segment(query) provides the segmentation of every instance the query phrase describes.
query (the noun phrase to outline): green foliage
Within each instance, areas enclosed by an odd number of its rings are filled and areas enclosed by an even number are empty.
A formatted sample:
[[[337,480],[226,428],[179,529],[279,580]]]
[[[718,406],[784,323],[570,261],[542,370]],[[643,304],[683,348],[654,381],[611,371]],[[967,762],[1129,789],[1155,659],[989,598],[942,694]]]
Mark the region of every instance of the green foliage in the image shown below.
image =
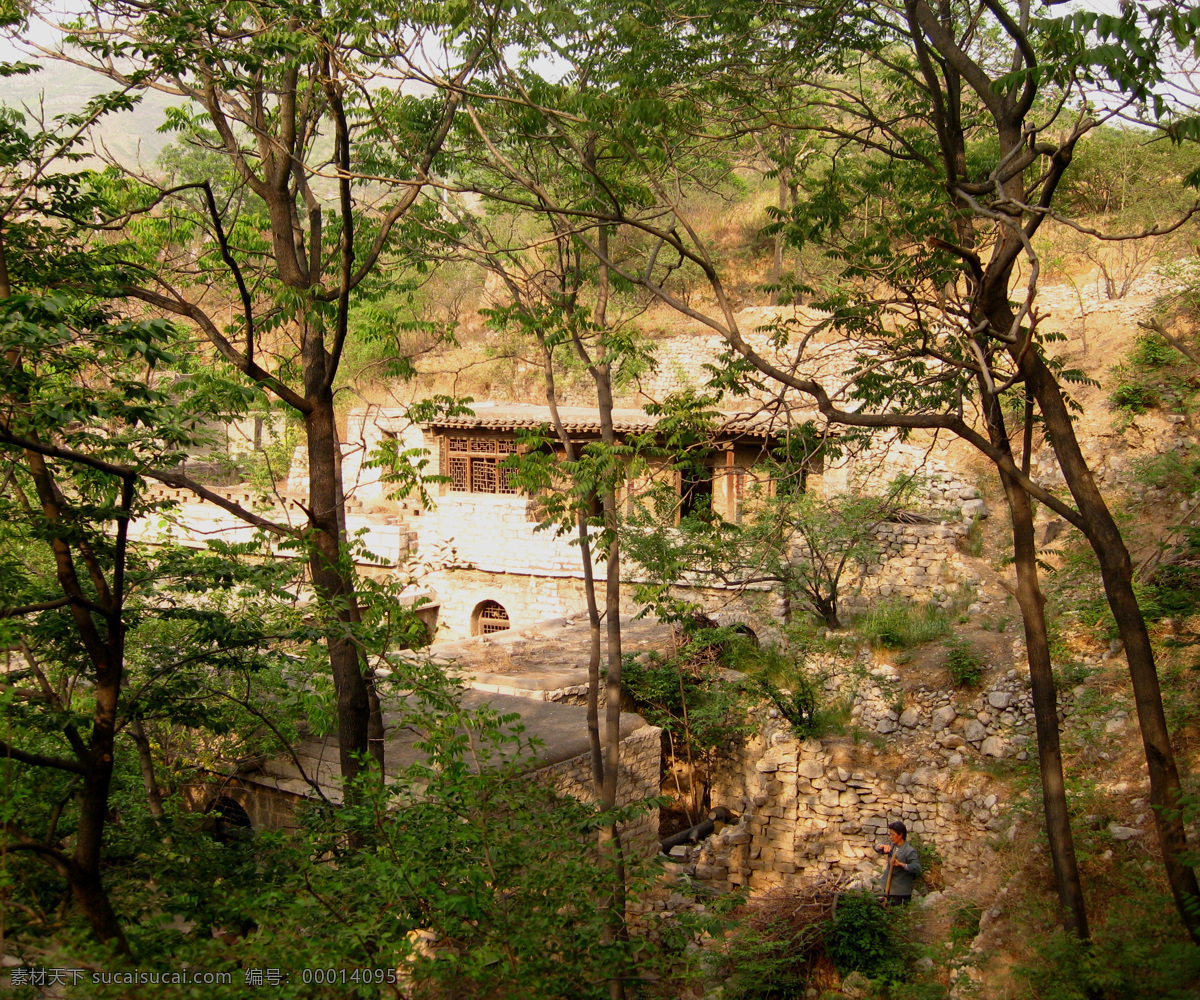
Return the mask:
[[[1128,357],[1112,369],[1113,387],[1109,397],[1110,405],[1129,415],[1143,414],[1151,409],[1166,409],[1176,412],[1185,412],[1192,404],[1200,388],[1200,381],[1193,365],[1173,347],[1157,334],[1149,332],[1139,335]]]
[[[1065,692],[1085,682],[1091,675],[1093,671],[1080,662],[1073,660],[1056,663],[1053,669],[1055,688],[1060,692]]]
[[[1183,181],[1194,168],[1191,149],[1176,144],[1146,141],[1146,134],[1140,129],[1104,126],[1094,130],[1077,146],[1071,169],[1064,181],[1060,195],[1066,209],[1084,216],[1104,215],[1117,217],[1128,224],[1161,222],[1187,209],[1188,193]]]
[[[708,779],[718,762],[737,749],[754,728],[746,719],[750,701],[744,686],[721,679],[721,645],[730,641],[729,630],[699,629],[686,635],[675,656],[664,657],[655,652],[626,656],[622,669],[624,688],[648,722],[663,728],[671,754],[681,763],[687,762],[692,770],[692,799],[687,811],[696,818],[702,812]]]
[[[979,932],[983,910],[977,903],[970,901],[962,901],[953,910],[951,919],[950,934],[950,940],[961,946],[970,944]]]
[[[788,690],[780,690],[763,676],[752,678],[753,685],[767,697],[784,718],[790,723],[795,735],[812,735],[820,731],[820,689],[816,681],[805,674],[797,673]]]
[[[395,984],[343,982],[339,970],[400,970],[413,997],[437,997],[452,989],[473,996],[518,996],[547,1000],[608,996],[606,978],[614,973],[635,981],[645,972],[670,981],[688,976],[688,966],[670,953],[682,947],[691,926],[663,926],[659,942],[640,937],[603,943],[604,899],[614,869],[596,849],[595,831],[605,819],[592,805],[562,797],[527,776],[539,749],[507,716],[459,710],[453,692],[427,675],[420,681],[430,700],[408,702],[400,721],[417,739],[422,755],[384,788],[369,786],[359,806],[331,811],[313,802],[303,809],[299,830],[221,839],[207,833],[202,815],[180,811],[178,797],[161,820],[150,819],[136,790],[141,784],[128,769],[121,773],[115,800],[121,817],[113,828],[108,884],[128,923],[131,948],[142,964],[173,970],[183,965],[231,975],[221,997],[258,997],[264,987],[247,984],[244,969],[280,969],[289,975],[271,994],[287,998],[395,997]],[[43,938],[29,914],[52,914],[57,896],[39,891],[29,877],[41,870],[25,856],[13,855],[8,868],[21,888],[23,909],[6,920],[7,945],[20,949]],[[81,937],[73,920],[54,928],[64,950],[56,965],[98,961],[103,969],[121,968]],[[649,886],[656,871],[630,853],[625,858],[632,899]],[[155,995],[174,1000],[196,996],[193,986],[156,985]],[[303,969],[339,969],[335,983],[304,982]],[[89,997],[125,997],[127,986],[89,989]],[[347,850],[346,837],[364,837],[364,850]],[[631,820],[639,806],[621,814]]]
[[[857,579],[880,555],[880,543],[875,530],[914,497],[917,487],[916,477],[901,477],[879,495],[855,490],[829,497],[805,490],[810,464],[822,456],[835,454],[841,442],[823,440],[807,424],[778,448],[771,459],[756,466],[756,474],[769,478],[752,486],[739,504],[736,524],[704,507],[678,519],[679,497],[672,487],[659,484],[633,499],[623,540],[630,558],[645,571],[636,596],[662,617],[675,614],[669,607],[676,581],[685,578],[749,591],[769,581],[784,601],[785,626],[801,610],[831,629],[840,629],[839,601],[848,579]],[[681,410],[661,408],[670,434],[664,448],[675,468],[684,469],[694,462],[704,427],[696,427],[696,399],[674,399]],[[703,400],[713,405],[720,397]]]
[[[809,954],[822,938],[822,927],[818,924],[811,924],[792,934],[747,928],[740,931],[727,943],[712,977],[721,984],[723,1000],[795,1000],[805,996],[809,978]]]
[[[1190,1000],[1200,982],[1200,946],[1179,939],[1168,901],[1157,894],[1136,893],[1123,894],[1121,907],[1110,909],[1101,927],[1093,926],[1092,942],[1084,944],[1055,926],[1033,937],[1034,956],[1016,968],[1039,1000],[1141,1000],[1148,997],[1164,1000]]]
[[[944,643],[947,651],[945,664],[952,679],[957,686],[972,688],[977,686],[982,678],[983,664],[971,643],[963,637],[953,636]]]
[[[854,625],[861,635],[875,646],[892,649],[911,649],[942,637],[950,631],[950,617],[933,603],[921,609],[914,609],[908,602],[892,600],[878,605],[857,619]]]
[[[827,952],[842,975],[858,970],[871,978],[901,980],[905,978],[905,963],[899,953],[894,928],[894,914],[882,906],[874,895],[865,891],[851,891],[840,898],[836,914],[826,934]]]

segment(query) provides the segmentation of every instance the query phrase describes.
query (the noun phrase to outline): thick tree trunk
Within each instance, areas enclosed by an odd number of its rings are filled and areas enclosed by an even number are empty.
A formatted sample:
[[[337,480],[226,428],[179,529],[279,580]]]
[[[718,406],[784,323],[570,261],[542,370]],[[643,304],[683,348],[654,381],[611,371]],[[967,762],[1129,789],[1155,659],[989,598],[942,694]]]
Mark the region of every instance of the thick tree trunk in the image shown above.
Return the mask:
[[[1132,562],[1121,534],[1095,482],[1080,449],[1069,412],[1056,379],[1035,350],[1029,350],[1022,361],[1022,370],[1043,414],[1047,434],[1085,526],[1084,531],[1098,559],[1106,595],[1124,644],[1147,764],[1153,808],[1166,872],[1180,917],[1195,942],[1200,943],[1200,891],[1194,870],[1186,863],[1188,848],[1182,812],[1181,785],[1163,707],[1153,650],[1134,590]]]
[[[381,776],[385,775],[385,730],[380,699],[377,690],[375,673],[369,662],[360,654],[361,667],[367,692],[368,704],[368,752],[378,769]],[[343,552],[349,552],[346,522],[346,502],[343,478],[340,443],[335,422],[334,428],[335,512],[338,529],[339,543]],[[356,624],[361,624],[361,610],[357,604],[356,597],[352,596],[347,605],[351,620]],[[353,580],[348,583],[353,589]]]
[[[103,944],[112,944],[119,953],[129,955],[130,949],[120,924],[101,881],[98,865],[83,870],[73,863],[68,869],[67,877],[73,897],[86,917],[94,935]]]
[[[339,499],[338,451],[332,391],[323,387],[325,371],[325,349],[321,338],[309,331],[304,342],[306,395],[314,404],[306,419],[309,466],[310,568],[314,590],[336,620],[348,627],[354,619],[355,587],[343,559],[338,523]],[[327,644],[336,694],[340,767],[348,796],[353,795],[351,787],[369,753],[370,698],[357,645],[336,630],[329,635]]]
[[[1089,928],[1067,806],[1057,713],[1057,706],[1045,613],[1045,599],[1039,586],[1033,510],[1030,498],[1008,474],[1000,472],[1011,518],[1017,586],[1016,594],[1023,619],[1034,709],[1039,766],[1046,828],[1057,889],[1067,929],[1081,940],[1089,939]],[[988,400],[988,430],[993,444],[1011,455],[999,402],[993,395]]]
[[[118,951],[128,954],[129,946],[100,879],[104,831],[108,817],[117,714],[123,668],[123,644],[118,640],[122,626],[118,615],[109,615],[109,628],[118,634],[108,644],[105,662],[97,665],[94,714],[87,772],[83,777],[74,847],[68,871],[68,879],[73,895],[89,922],[96,937],[103,943],[114,943]]]

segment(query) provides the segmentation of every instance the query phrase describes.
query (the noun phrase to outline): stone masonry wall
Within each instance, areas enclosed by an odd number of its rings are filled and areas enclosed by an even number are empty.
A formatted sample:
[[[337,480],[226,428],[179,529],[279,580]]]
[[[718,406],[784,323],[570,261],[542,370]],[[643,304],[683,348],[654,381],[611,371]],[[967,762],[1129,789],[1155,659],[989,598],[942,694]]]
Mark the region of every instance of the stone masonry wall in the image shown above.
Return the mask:
[[[872,844],[886,842],[888,821],[904,820],[915,843],[925,848],[925,865],[930,861],[929,844],[935,845],[946,874],[965,874],[994,858],[994,850],[977,834],[991,830],[1002,835],[1013,827],[990,777],[983,773],[926,766],[900,772],[901,765],[877,758],[867,747],[792,738],[787,731],[768,726],[747,748],[741,773],[732,770],[713,786],[712,802],[730,804],[741,820],[704,844],[696,860],[695,877],[722,889],[745,885],[755,892],[782,886],[795,878],[839,874],[867,883],[883,870]]]
[[[203,813],[218,798],[227,797],[245,809],[254,830],[270,829],[295,830],[297,812],[305,800],[300,796],[247,781],[229,780],[189,784],[181,790],[190,810]],[[661,770],[661,728],[644,724],[621,741],[617,799],[619,805],[628,805],[658,796]],[[559,793],[588,801],[595,799],[590,754],[584,754],[534,771],[529,774],[531,780],[545,781]],[[658,851],[658,808],[645,811],[623,828],[623,842],[627,848],[648,858]]]
[[[979,574],[966,565],[960,546],[965,541],[969,528],[963,523],[937,524],[932,525],[887,523],[878,526],[874,531],[881,551],[880,561],[870,568],[857,591],[846,596],[841,603],[845,611],[862,611],[878,600],[900,598],[920,603],[934,602],[949,607],[955,594],[979,581]]]
[[[645,724],[621,741],[617,802],[625,806],[660,795],[661,753],[661,728]],[[591,802],[595,797],[590,754],[586,754],[535,772],[538,778],[549,781],[558,793]],[[623,847],[642,857],[651,857],[659,851],[659,810],[655,807],[639,814],[635,819],[621,827]]]
[[[898,476],[918,475],[917,499],[920,505],[934,510],[959,512],[975,517],[981,503],[978,489],[951,459],[948,439],[938,438],[927,432],[917,434],[904,441],[900,439],[897,432],[883,431],[876,433],[868,447],[852,450],[843,458],[829,463],[825,471],[825,489],[832,494],[853,486],[881,492]]]
[[[740,816],[739,822],[707,841],[691,860],[695,876],[722,888],[743,885],[759,892],[800,877],[839,876],[868,882],[883,870],[871,844],[886,841],[886,823],[901,818],[920,847],[934,846],[946,877],[966,877],[994,856],[987,837],[1015,837],[1016,823],[1000,785],[978,766],[987,758],[1028,757],[1033,750],[1033,713],[1027,678],[1016,669],[1005,673],[981,691],[950,691],[924,686],[902,691],[898,669],[888,664],[873,665],[868,652],[858,659],[819,658],[810,665],[824,677],[826,700],[848,699],[856,737],[821,740],[796,738],[774,708],[758,708],[759,733],[717,773],[711,792],[713,805],[725,805]],[[1072,693],[1063,694],[1063,713],[1070,715]],[[1116,718],[1111,731],[1124,723]]]

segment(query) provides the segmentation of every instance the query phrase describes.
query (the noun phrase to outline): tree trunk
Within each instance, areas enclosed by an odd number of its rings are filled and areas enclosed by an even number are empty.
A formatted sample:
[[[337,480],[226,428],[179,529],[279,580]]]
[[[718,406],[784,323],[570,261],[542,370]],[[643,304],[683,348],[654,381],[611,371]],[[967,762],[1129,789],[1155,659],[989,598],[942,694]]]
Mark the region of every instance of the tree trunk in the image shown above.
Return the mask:
[[[375,673],[368,660],[360,654],[360,663],[368,698],[368,752],[378,769],[381,777],[385,775],[385,731],[381,705],[377,690]],[[335,421],[334,429],[335,511],[340,546],[343,552],[349,553],[348,535],[346,525],[346,508],[340,444]],[[355,624],[361,624],[361,610],[357,604],[356,598],[352,596],[347,605],[350,620]],[[347,584],[353,589],[352,578]]]
[[[1133,587],[1133,570],[1128,550],[1079,448],[1072,421],[1056,379],[1034,349],[1027,352],[1021,366],[1045,420],[1046,431],[1085,526],[1084,531],[1099,561],[1106,596],[1124,644],[1147,764],[1153,808],[1167,877],[1181,918],[1193,940],[1200,944],[1200,891],[1194,870],[1186,863],[1187,843],[1182,812],[1181,786],[1163,706],[1152,646]]]
[[[73,864],[69,866],[67,876],[73,897],[85,915],[96,938],[103,944],[112,943],[118,952],[125,955],[131,955],[129,946],[119,922],[101,882],[98,863],[94,868],[82,869]]]
[[[586,709],[593,784],[597,798],[602,800],[604,783],[604,756],[599,727],[598,698],[600,683],[601,647],[601,617],[599,612],[589,532],[589,512],[595,494],[589,496],[586,508],[582,506],[583,498],[577,498],[576,529],[579,544],[589,627],[588,687]],[[553,367],[553,357],[542,332],[538,330],[537,337],[542,352],[544,389],[552,420],[568,461],[573,462],[578,460],[574,445],[558,411],[556,385]]]
[[[788,174],[784,164],[787,149],[785,136],[781,135],[778,141],[779,158],[778,167],[778,208],[781,216],[788,210],[789,194]],[[782,281],[783,273],[785,233],[781,230],[775,234],[773,253],[773,260],[770,284],[779,285]],[[779,304],[781,295],[778,289],[772,295],[772,304]]]
[[[336,620],[348,628],[353,621],[355,596],[353,581],[344,563],[337,516],[339,498],[337,465],[339,459],[332,391],[323,387],[326,355],[322,337],[307,330],[303,346],[307,396],[314,404],[306,419],[309,466],[310,568],[314,590]],[[370,700],[356,645],[338,631],[331,631],[327,643],[336,696],[340,766],[348,802],[353,795],[352,785],[369,753]]]
[[[610,482],[604,485],[602,498],[604,522],[609,541],[606,563],[606,589],[605,614],[607,633],[607,668],[602,805],[605,810],[614,810],[617,804],[620,763],[622,688],[622,653],[620,613],[620,566],[619,521],[615,485]],[[625,931],[625,870],[619,826],[615,821],[601,830],[600,849],[608,853],[612,869],[611,924],[616,935],[623,938]],[[615,447],[615,433],[612,416],[613,405],[609,365],[603,362],[598,368],[600,377],[596,379],[599,404],[602,440],[607,448]],[[622,980],[614,978],[610,980],[610,996],[615,1000],[623,1000],[625,993]]]
[[[162,818],[164,811],[160,790],[157,783],[149,741],[139,718],[129,722],[129,731],[137,749],[141,773],[149,811],[156,818]]]
[[[84,775],[79,801],[80,811],[68,876],[73,895],[87,918],[96,937],[103,943],[113,942],[119,952],[129,954],[129,947],[102,883],[100,875],[105,825],[108,817],[117,713],[123,669],[123,645],[120,634],[122,628],[118,614],[109,616],[109,628],[117,633],[107,644],[106,663],[97,664],[93,728],[89,746],[88,770]]]
[[[1039,585],[1032,500],[1009,474],[999,471],[1010,511],[1017,582],[1017,598],[1023,620],[1034,710],[1040,776],[1047,834],[1057,889],[1067,929],[1081,940],[1089,940],[1089,930],[1085,904],[1073,842],[1065,791],[1056,698],[1045,616],[1045,599]],[[987,424],[992,443],[1011,456],[1008,438],[999,401],[981,386],[981,394],[987,401]]]

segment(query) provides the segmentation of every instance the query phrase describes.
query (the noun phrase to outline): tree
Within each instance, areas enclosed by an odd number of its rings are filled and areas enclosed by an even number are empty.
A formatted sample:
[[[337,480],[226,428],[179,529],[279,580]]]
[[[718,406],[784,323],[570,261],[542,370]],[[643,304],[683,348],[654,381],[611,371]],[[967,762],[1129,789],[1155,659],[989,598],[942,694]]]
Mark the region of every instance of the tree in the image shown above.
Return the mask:
[[[368,753],[382,766],[383,723],[370,672],[350,634],[361,616],[345,528],[345,508],[333,389],[348,334],[351,311],[387,287],[386,269],[397,266],[396,237],[411,216],[437,209],[423,197],[431,165],[451,126],[473,58],[444,78],[422,55],[425,40],[442,38],[439,9],[409,13],[391,5],[338,7],[183,4],[153,7],[100,0],[64,30],[64,42],[47,56],[86,66],[134,91],[150,87],[183,99],[168,121],[186,142],[210,155],[201,175],[167,187],[143,177],[126,191],[126,231],[135,242],[150,229],[155,238],[139,241],[117,294],[189,323],[210,344],[215,356],[248,385],[291,409],[304,424],[309,469],[308,524],[299,532],[231,504],[175,470],[170,480],[305,548],[313,588],[327,616],[342,627],[328,632],[328,654],[337,691],[341,773],[351,785]],[[446,86],[429,97],[412,96],[405,85],[432,81]],[[220,321],[226,304],[237,321]]]
[[[635,449],[617,441],[613,412],[614,390],[622,368],[638,356],[606,267],[581,269],[582,249],[576,244],[572,227],[551,215],[532,218],[534,232],[519,239],[498,240],[494,228],[503,222],[503,197],[484,203],[480,212],[462,204],[447,208],[457,225],[452,235],[460,254],[502,279],[511,301],[489,311],[489,321],[495,328],[515,330],[530,341],[541,369],[551,425],[522,439],[522,456],[508,459],[516,465],[513,485],[539,497],[542,529],[574,534],[579,550],[589,625],[587,714],[595,795],[608,821],[598,828],[600,850],[610,863],[610,895],[601,906],[607,917],[604,944],[628,937],[625,925],[626,871],[617,806],[621,736],[621,713],[624,700],[621,613],[622,545],[618,496],[635,463]],[[597,401],[600,441],[581,441],[569,431],[559,413],[556,353],[573,355],[586,372]],[[528,164],[540,151],[516,130],[502,133],[507,152],[498,157],[523,157]],[[459,153],[459,166],[497,181],[494,161],[479,161],[475,142]],[[613,977],[609,986],[613,997],[624,996],[624,983]],[[600,597],[595,562],[604,562],[604,591]],[[603,731],[600,724],[599,700],[602,683],[605,698]],[[492,144],[492,131],[480,131],[485,143]],[[606,641],[602,649],[602,623]]]
[[[158,713],[196,724],[208,712],[187,703],[200,679],[195,670],[211,661],[236,660],[271,643],[259,620],[235,624],[228,615],[179,598],[194,591],[198,560],[169,548],[152,555],[130,544],[131,523],[164,507],[147,495],[141,468],[162,463],[203,440],[204,416],[212,400],[201,376],[190,393],[161,370],[187,374],[186,341],[165,321],[128,319],[104,307],[105,295],[122,276],[112,248],[88,249],[87,233],[71,220],[103,213],[108,207],[91,171],[75,168],[82,137],[106,112],[128,101],[118,94],[103,96],[79,114],[30,130],[19,113],[0,109],[0,350],[0,459],[5,464],[0,499],[2,529],[0,636],[8,660],[3,691],[5,738],[0,743],[6,786],[0,853],[34,856],[63,878],[98,941],[128,953],[126,936],[102,880],[114,777],[131,737],[139,752],[146,746],[141,719]],[[148,808],[163,812],[152,761],[141,757]],[[136,649],[154,633],[156,661],[147,665]],[[210,579],[208,591],[228,589]]]
[[[964,439],[993,462],[1004,486],[1013,524],[1015,560],[1034,694],[1045,809],[1059,891],[1069,927],[1086,938],[1087,924],[1066,809],[1048,643],[1034,547],[1032,500],[1045,504],[1084,532],[1099,558],[1105,589],[1126,646],[1166,869],[1183,923],[1197,936],[1196,879],[1187,863],[1179,784],[1148,637],[1134,594],[1129,553],[1080,451],[1063,382],[1079,376],[1055,365],[1035,308],[1039,262],[1031,239],[1054,210],[1055,194],[1081,137],[1117,111],[1092,112],[1090,87],[1109,80],[1120,94],[1118,110],[1141,102],[1165,113],[1168,106],[1153,90],[1165,78],[1157,53],[1195,37],[1191,17],[1172,7],[1124,6],[1121,14],[1036,18],[1027,2],[1010,11],[988,0],[970,8],[912,2],[901,5],[800,4],[725,10],[708,4],[658,5],[627,19],[622,5],[598,4],[534,41],[610,84],[603,98],[580,103],[572,86],[530,82],[528,66],[502,68],[509,99],[522,102],[552,144],[570,144],[591,129],[606,146],[591,177],[601,203],[587,210],[572,207],[535,179],[509,172],[526,187],[526,202],[582,225],[634,227],[658,242],[664,259],[702,275],[716,306],[703,310],[661,271],[621,265],[593,239],[579,238],[611,272],[722,335],[732,348],[716,384],[743,392],[747,377],[810,396],[826,419],[845,426],[946,430]],[[790,217],[779,222],[794,244],[818,247],[837,268],[838,281],[811,296],[832,318],[820,324],[858,345],[845,378],[805,377],[802,365],[821,346],[813,330],[783,320],[772,327],[768,349],[753,346],[742,331],[724,276],[689,215],[689,151],[729,148],[730,139],[790,118],[799,106],[816,118],[803,126],[823,138],[829,154],[821,173],[808,177]],[[1035,419],[1042,421],[1076,506],[1065,503],[1028,476]],[[1008,394],[1023,395],[1024,429],[1017,462],[1001,403]],[[599,24],[607,34],[604,67],[589,61]],[[1026,281],[1022,300],[1011,304],[1015,282]],[[1064,126],[1060,141],[1046,138],[1055,122]]]
[[[838,441],[821,438],[810,423],[794,430],[755,471],[758,481],[747,490],[734,523],[704,508],[679,518],[679,498],[674,490],[661,486],[633,500],[626,543],[627,551],[647,582],[639,587],[640,599],[657,604],[682,581],[695,586],[713,585],[747,594],[768,585],[781,600],[783,625],[789,626],[797,609],[811,615],[831,629],[843,628],[838,602],[848,573],[864,574],[881,554],[876,529],[896,516],[915,491],[915,477],[903,477],[893,482],[882,496],[854,489],[841,494],[823,495],[806,489],[807,468],[815,459],[834,457],[842,448]],[[681,403],[694,420],[698,415],[689,399]]]

